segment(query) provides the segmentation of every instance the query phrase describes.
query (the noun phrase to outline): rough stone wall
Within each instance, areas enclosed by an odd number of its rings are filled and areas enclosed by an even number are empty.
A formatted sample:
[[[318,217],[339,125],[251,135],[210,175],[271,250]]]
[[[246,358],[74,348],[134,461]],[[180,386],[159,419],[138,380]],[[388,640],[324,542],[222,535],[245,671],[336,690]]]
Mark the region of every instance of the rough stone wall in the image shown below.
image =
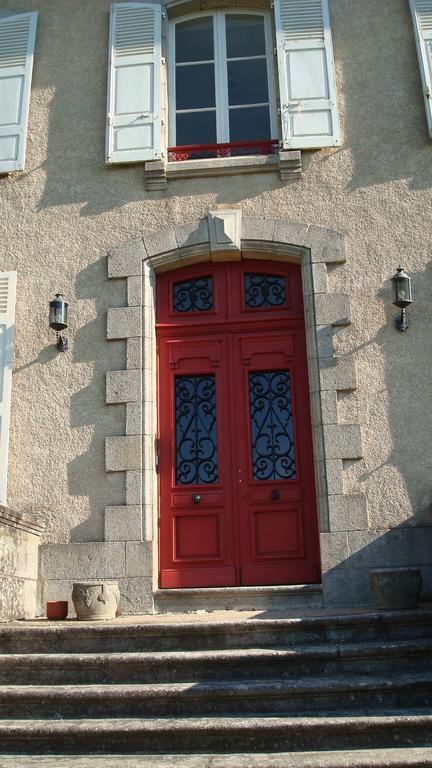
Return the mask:
[[[370,530],[357,541],[341,538],[340,558],[347,558],[374,544],[390,528],[395,528],[403,551],[405,526],[421,526],[415,535],[421,543],[423,526],[431,525],[432,414],[430,408],[432,340],[429,321],[432,275],[429,249],[432,196],[430,163],[432,148],[428,141],[420,80],[408,3],[404,0],[330,1],[343,144],[341,148],[302,153],[303,173],[300,182],[282,183],[277,173],[170,181],[166,192],[145,192],[143,166],[107,168],[104,164],[105,107],[109,1],[97,0],[1,0],[2,8],[39,11],[25,173],[0,179],[1,228],[0,269],[17,269],[18,283],[9,472],[9,505],[26,513],[39,512],[46,522],[45,542],[100,541],[104,539],[104,508],[125,505],[123,473],[104,473],[104,438],[124,434],[125,404],[105,405],[105,371],[125,369],[126,347],[124,340],[105,341],[106,309],[126,305],[126,280],[107,281],[106,253],[122,243],[168,226],[199,219],[217,208],[241,208],[244,216],[291,220],[325,227],[346,234],[347,263],[329,270],[329,291],[351,296],[352,326],[333,331],[337,356],[355,355],[358,378],[357,392],[338,395],[339,422],[363,426],[364,460],[344,463],[344,493],[367,497]],[[404,335],[394,331],[390,278],[400,262],[412,276],[415,303],[409,311],[410,329]],[[70,352],[58,355],[47,322],[48,300],[60,289],[70,299]],[[410,558],[417,557],[417,545],[409,544]]]
[[[38,570],[38,558],[39,538],[43,528],[35,521],[14,512],[0,505],[0,578],[1,582],[0,597],[0,621],[28,618],[34,617],[37,610]]]

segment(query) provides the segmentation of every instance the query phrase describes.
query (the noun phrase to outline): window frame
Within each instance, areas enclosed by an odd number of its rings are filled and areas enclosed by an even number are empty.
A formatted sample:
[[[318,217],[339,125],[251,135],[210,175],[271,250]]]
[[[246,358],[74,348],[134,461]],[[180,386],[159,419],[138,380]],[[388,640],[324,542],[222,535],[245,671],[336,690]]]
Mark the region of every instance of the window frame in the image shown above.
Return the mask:
[[[175,30],[176,24],[195,19],[212,17],[213,21],[215,80],[216,144],[230,143],[229,132],[229,115],[227,73],[227,61],[225,29],[225,17],[229,15],[257,16],[263,19],[264,25],[267,71],[268,96],[271,139],[280,141],[281,137],[280,122],[278,118],[278,103],[277,76],[275,64],[275,42],[274,25],[272,13],[266,10],[226,8],[182,15],[169,20],[168,25],[167,73],[168,79],[168,146],[173,147],[177,146],[176,139],[176,91],[175,86],[176,76]]]

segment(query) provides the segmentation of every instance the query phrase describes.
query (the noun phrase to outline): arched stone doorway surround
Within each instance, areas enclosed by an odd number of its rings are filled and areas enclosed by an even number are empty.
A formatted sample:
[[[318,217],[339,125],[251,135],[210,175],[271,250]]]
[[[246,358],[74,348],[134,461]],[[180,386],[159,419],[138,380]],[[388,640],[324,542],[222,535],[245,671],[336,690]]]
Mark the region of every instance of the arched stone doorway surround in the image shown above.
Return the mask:
[[[131,610],[138,612],[153,609],[153,595],[160,596],[157,586],[157,483],[155,325],[154,288],[158,273],[201,262],[247,259],[264,259],[268,261],[293,261],[301,264],[303,286],[313,433],[316,487],[325,603],[338,602],[338,589],[343,595],[344,585],[335,583],[325,574],[348,557],[347,531],[368,529],[366,502],[363,496],[348,496],[343,493],[343,460],[362,458],[360,426],[353,424],[338,424],[337,393],[356,389],[355,363],[353,357],[335,358],[332,343],[332,327],[351,324],[348,295],[329,293],[327,283],[327,265],[345,263],[344,236],[330,230],[291,221],[242,217],[240,209],[213,211],[205,218],[180,226],[172,226],[117,247],[108,256],[108,276],[112,279],[127,279],[127,307],[109,309],[107,321],[107,339],[126,339],[126,370],[107,372],[106,403],[126,403],[125,435],[106,438],[106,471],[125,472],[126,495],[125,505],[105,509],[105,542],[124,543],[125,569],[123,589]]]

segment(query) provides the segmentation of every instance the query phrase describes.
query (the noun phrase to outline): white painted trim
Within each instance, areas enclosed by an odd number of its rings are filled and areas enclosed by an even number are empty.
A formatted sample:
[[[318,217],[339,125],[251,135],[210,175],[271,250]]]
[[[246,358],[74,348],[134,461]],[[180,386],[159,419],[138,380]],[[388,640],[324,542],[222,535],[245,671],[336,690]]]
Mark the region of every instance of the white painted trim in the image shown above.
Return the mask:
[[[0,504],[6,506],[7,500],[7,479],[9,432],[12,385],[13,344],[15,309],[17,272],[0,272],[0,301],[5,310],[0,312]]]

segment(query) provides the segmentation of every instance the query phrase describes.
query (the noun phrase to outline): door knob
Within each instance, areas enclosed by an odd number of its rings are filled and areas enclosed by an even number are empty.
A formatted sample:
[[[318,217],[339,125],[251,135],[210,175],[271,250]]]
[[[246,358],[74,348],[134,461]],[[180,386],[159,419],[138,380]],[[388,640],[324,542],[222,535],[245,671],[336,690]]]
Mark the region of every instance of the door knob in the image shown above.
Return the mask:
[[[192,502],[195,504],[199,504],[201,501],[201,496],[197,494],[192,496]]]
[[[273,490],[271,493],[271,499],[274,500],[278,500],[280,497],[280,492],[277,490]]]

